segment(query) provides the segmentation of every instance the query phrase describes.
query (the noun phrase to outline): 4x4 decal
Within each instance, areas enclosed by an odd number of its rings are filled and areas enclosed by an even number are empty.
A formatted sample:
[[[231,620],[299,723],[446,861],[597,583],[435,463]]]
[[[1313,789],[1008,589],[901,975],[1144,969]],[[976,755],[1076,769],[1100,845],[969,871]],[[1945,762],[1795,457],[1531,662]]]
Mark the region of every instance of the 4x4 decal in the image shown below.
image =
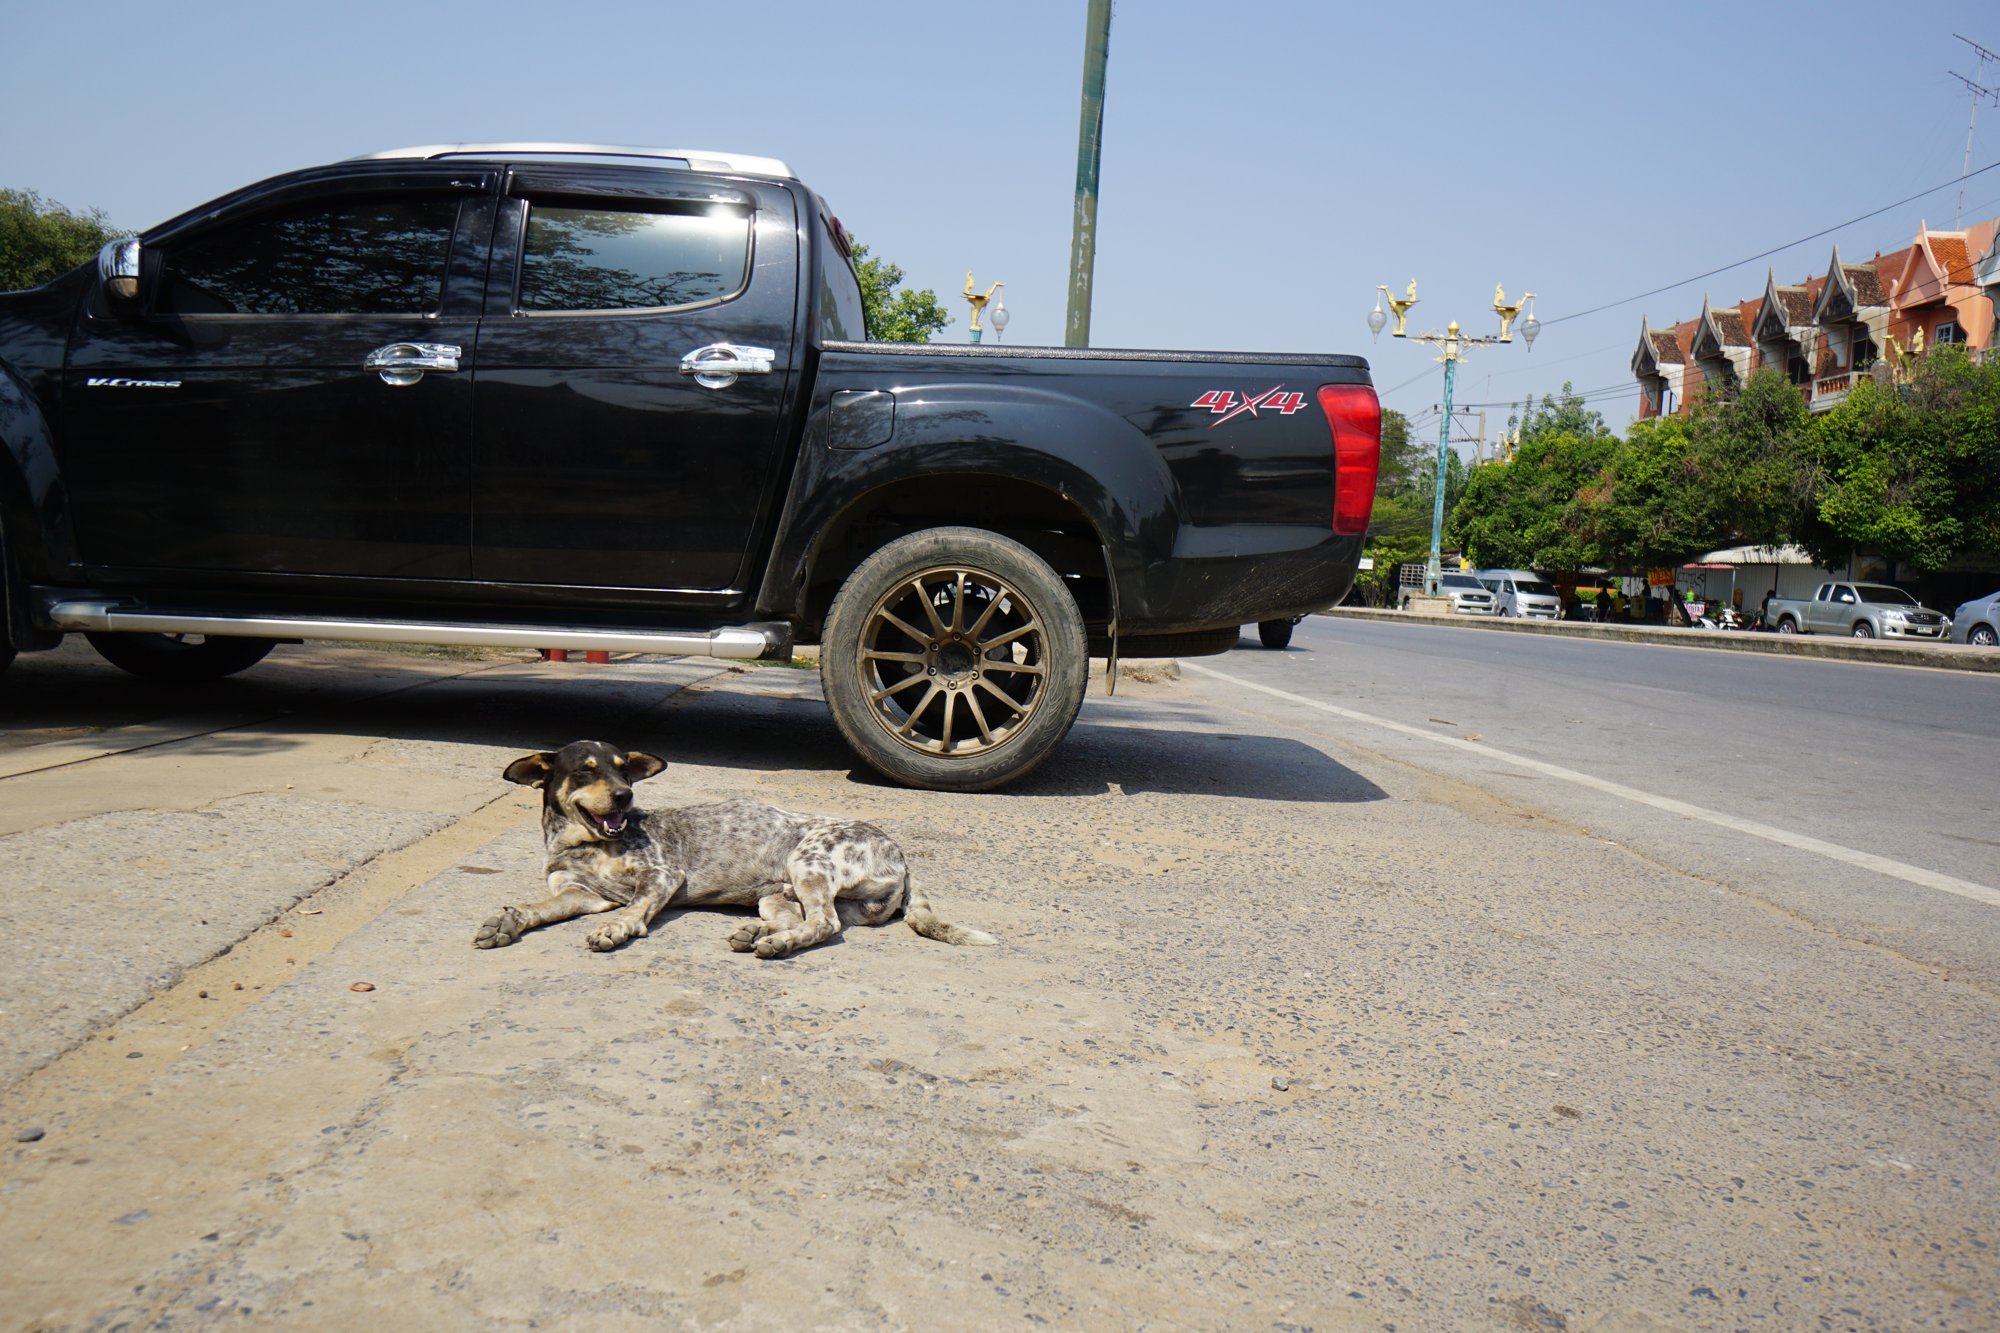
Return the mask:
[[[1219,417],[1208,429],[1212,429],[1245,412],[1255,418],[1262,409],[1276,410],[1280,415],[1288,416],[1306,406],[1303,393],[1284,392],[1284,385],[1279,385],[1254,398],[1246,395],[1239,400],[1234,392],[1229,390],[1212,390],[1201,395],[1189,407],[1206,408]]]

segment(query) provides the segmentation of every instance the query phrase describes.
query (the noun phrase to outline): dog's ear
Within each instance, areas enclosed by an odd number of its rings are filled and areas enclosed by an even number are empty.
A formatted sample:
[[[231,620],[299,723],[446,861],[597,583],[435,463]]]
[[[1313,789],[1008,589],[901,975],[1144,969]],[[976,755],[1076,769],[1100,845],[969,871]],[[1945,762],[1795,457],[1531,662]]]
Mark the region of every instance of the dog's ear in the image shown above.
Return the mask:
[[[652,777],[665,770],[667,763],[658,757],[647,752],[633,751],[623,755],[619,765],[624,776],[630,782],[636,782]]]
[[[539,752],[518,758],[503,771],[503,778],[512,783],[537,787],[542,786],[552,772],[554,754],[550,752]]]

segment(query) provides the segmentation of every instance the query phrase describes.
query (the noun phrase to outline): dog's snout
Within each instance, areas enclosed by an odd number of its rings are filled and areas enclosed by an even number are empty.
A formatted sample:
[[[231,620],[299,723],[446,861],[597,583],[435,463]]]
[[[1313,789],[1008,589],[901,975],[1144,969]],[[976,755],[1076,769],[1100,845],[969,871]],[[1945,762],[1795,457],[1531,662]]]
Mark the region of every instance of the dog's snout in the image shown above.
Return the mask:
[[[619,787],[612,790],[612,800],[617,807],[622,810],[630,807],[634,794],[630,787]]]

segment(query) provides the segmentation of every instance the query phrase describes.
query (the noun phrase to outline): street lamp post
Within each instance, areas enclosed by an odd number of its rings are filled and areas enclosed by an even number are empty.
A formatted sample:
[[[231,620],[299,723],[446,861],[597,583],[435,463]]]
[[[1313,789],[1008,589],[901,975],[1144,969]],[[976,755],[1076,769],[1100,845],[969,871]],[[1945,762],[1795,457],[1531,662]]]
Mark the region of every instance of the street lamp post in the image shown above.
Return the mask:
[[[1510,329],[1525,304],[1529,311],[1521,323],[1521,336],[1531,351],[1540,326],[1532,311],[1533,292],[1509,305],[1502,286],[1496,285],[1493,310],[1501,319],[1500,334],[1490,337],[1463,336],[1456,320],[1449,323],[1443,334],[1433,331],[1415,335],[1406,334],[1407,313],[1418,301],[1414,278],[1401,299],[1393,295],[1384,284],[1377,287],[1382,295],[1367,321],[1376,340],[1389,319],[1381,304],[1385,297],[1397,321],[1392,337],[1411,337],[1440,348],[1443,355],[1437,358],[1445,365],[1441,428],[1436,459],[1432,531],[1426,567],[1425,594],[1437,595],[1441,584],[1441,539],[1455,369],[1464,349],[1513,342]]]

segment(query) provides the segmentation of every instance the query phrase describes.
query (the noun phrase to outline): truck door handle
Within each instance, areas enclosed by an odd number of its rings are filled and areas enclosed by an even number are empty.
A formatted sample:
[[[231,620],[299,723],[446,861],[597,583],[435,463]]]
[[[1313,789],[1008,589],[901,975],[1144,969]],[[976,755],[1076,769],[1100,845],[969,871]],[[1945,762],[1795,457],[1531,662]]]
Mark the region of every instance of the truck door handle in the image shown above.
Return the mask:
[[[718,343],[695,349],[684,356],[680,365],[680,374],[694,376],[698,384],[714,390],[729,387],[739,375],[773,373],[775,352],[770,349]]]
[[[459,368],[460,346],[446,344],[402,342],[386,345],[368,354],[363,364],[364,370],[378,371],[383,382],[396,386],[416,384],[426,372],[456,372]]]

